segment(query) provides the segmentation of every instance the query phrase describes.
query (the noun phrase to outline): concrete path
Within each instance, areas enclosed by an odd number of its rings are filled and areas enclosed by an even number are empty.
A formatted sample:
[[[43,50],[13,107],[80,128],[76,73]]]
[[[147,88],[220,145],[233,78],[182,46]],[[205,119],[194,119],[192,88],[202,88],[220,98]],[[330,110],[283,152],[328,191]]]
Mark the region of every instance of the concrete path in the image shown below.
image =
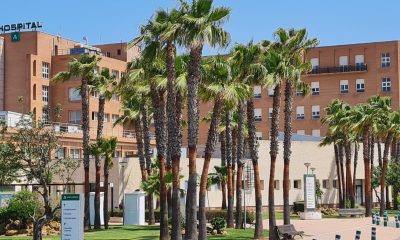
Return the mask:
[[[295,225],[296,230],[305,232],[306,236],[303,237],[303,239],[308,240],[316,239],[317,240],[334,240],[336,234],[341,235],[341,240],[351,240],[355,239],[355,234],[357,230],[361,230],[361,240],[371,240],[371,218],[341,218],[335,219],[331,219],[313,220],[291,220],[291,223]],[[377,230],[377,240],[400,240],[400,230],[393,227],[385,227],[381,226],[376,226]],[[279,225],[283,224],[282,220],[277,220],[277,224]],[[265,228],[268,228],[268,221],[264,221]],[[300,237],[296,237],[296,239],[301,239]]]

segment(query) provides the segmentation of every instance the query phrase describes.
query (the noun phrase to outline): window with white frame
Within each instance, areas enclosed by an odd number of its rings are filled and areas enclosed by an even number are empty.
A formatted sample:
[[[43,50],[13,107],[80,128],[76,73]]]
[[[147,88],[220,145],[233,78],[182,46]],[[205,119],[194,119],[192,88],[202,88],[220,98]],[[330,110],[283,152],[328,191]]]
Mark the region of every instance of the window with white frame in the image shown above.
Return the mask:
[[[323,180],[323,184],[322,184],[324,189],[330,189],[331,188],[330,183],[331,182],[327,179],[325,180]]]
[[[356,69],[357,71],[361,71],[365,70],[364,57],[364,55],[355,55],[355,61]]]
[[[318,73],[319,69],[319,59],[317,58],[311,58],[310,62],[311,62],[312,69],[312,73]]]
[[[381,67],[390,67],[390,53],[382,53],[381,56]]]
[[[272,119],[273,112],[273,108],[269,108],[269,119]]]
[[[115,70],[112,70],[112,76],[116,78],[117,79],[119,79],[119,71]]]
[[[119,116],[120,115],[114,114],[112,114],[112,122],[113,124],[118,120]]]
[[[43,85],[42,88],[42,101],[48,103],[49,101],[49,86]]]
[[[55,152],[55,158],[58,159],[64,159],[65,157],[65,149],[62,147],[60,147],[56,149]]]
[[[43,123],[48,124],[49,122],[49,110],[47,106],[46,106],[42,108],[42,119],[41,119]]]
[[[356,92],[365,92],[365,83],[364,79],[357,79],[356,82]]]
[[[81,100],[81,95],[79,90],[74,88],[69,88],[69,100],[72,101],[77,101]]]
[[[348,93],[349,89],[349,87],[348,80],[340,80],[340,93],[343,94]]]
[[[293,188],[297,189],[301,189],[302,188],[301,184],[301,180],[299,179],[295,180],[293,182]]]
[[[273,97],[274,95],[274,88],[270,87],[272,88],[268,88],[268,95],[269,97]]]
[[[253,94],[254,98],[261,98],[262,90],[261,86],[257,85],[256,84],[253,88]]]
[[[304,110],[304,106],[297,106],[296,109],[296,113],[297,119],[305,119]]]
[[[81,111],[70,111],[69,114],[69,123],[74,124],[80,124],[81,122]]]
[[[98,113],[94,111],[92,111],[92,120],[94,121],[98,121]]]
[[[319,87],[319,82],[311,82],[311,87],[312,95],[319,95],[320,90]]]
[[[42,62],[42,78],[45,79],[49,79],[50,65],[50,63],[44,62]]]
[[[69,149],[69,157],[73,159],[79,159],[80,157],[80,149],[78,148],[71,148],[73,149]]]
[[[312,132],[312,136],[316,137],[320,137],[320,129],[313,129]]]
[[[105,115],[104,113],[104,122],[110,122],[110,116],[107,112]]]
[[[262,132],[256,132],[256,139],[258,140],[262,140]]]
[[[391,79],[388,77],[383,77],[382,80],[382,92],[390,92],[391,90]]]
[[[319,119],[320,117],[320,106],[318,105],[313,105],[312,108],[312,118],[315,119]]]
[[[258,108],[254,109],[254,117],[255,121],[261,121],[262,119],[262,110],[261,108]]]
[[[305,130],[297,130],[297,135],[305,135]]]
[[[95,91],[92,91],[91,94],[92,97],[97,98],[99,97],[99,93]]]
[[[339,59],[339,63],[340,71],[343,72],[347,72],[348,70],[348,56],[340,56]]]

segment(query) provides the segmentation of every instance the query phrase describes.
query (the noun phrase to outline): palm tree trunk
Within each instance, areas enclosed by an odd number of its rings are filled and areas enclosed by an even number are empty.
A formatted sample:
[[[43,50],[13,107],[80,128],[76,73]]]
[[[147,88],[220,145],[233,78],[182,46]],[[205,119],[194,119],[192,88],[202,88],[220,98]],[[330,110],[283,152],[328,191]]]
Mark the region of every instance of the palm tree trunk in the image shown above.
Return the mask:
[[[388,162],[389,150],[393,139],[393,135],[395,135],[391,132],[389,132],[385,140],[383,158],[383,162],[381,174],[380,185],[380,192],[381,190],[380,197],[381,201],[380,202],[380,216],[382,217],[384,213],[385,209],[385,199],[386,201],[385,195],[386,175],[388,166]]]
[[[283,219],[284,217],[284,224],[290,224],[290,215],[289,194],[290,185],[289,172],[291,152],[291,147],[292,125],[292,108],[294,93],[292,81],[288,80],[285,85],[285,98],[284,121],[284,160],[283,183],[283,196],[284,214]]]
[[[345,207],[347,207],[346,204],[347,196],[346,191],[347,193],[346,186],[346,181],[344,171],[344,152],[343,150],[344,148],[342,143],[340,143],[339,146],[339,151],[340,169],[342,179],[341,184],[342,182],[342,186],[343,200],[345,204]]]
[[[270,165],[270,175],[269,179],[268,200],[269,226],[269,238],[272,240],[278,240],[278,237],[276,229],[275,205],[274,196],[275,168],[277,155],[278,153],[278,144],[279,122],[279,116],[281,96],[281,84],[277,84],[274,90],[273,103],[273,109],[271,123],[271,131],[270,152],[270,156],[271,160]]]
[[[256,209],[256,221],[254,233],[254,239],[264,239],[263,232],[262,206],[262,196],[261,191],[259,171],[258,160],[258,143],[256,137],[256,130],[254,122],[254,103],[252,98],[247,101],[247,109],[248,131],[248,135],[249,135],[248,139],[251,158],[253,166],[254,174],[255,201]]]
[[[84,226],[85,230],[91,229],[90,220],[90,191],[89,168],[90,166],[89,151],[90,132],[89,127],[89,106],[88,87],[88,83],[86,78],[82,78],[81,82],[82,116],[82,120],[83,142],[83,155],[84,171],[85,179],[84,186],[85,190],[84,194],[85,199],[84,206]]]
[[[217,142],[218,134],[218,129],[220,121],[220,117],[223,103],[221,99],[217,98],[214,104],[212,116],[207,139],[205,151],[205,155],[202,172],[200,184],[199,201],[199,239],[202,240],[207,240],[207,229],[206,222],[207,224],[206,213],[206,202],[207,184],[207,180],[209,168],[211,157],[214,151],[215,151],[215,147]]]
[[[233,208],[233,203],[234,197],[232,189],[233,187],[232,177],[233,173],[232,164],[232,128],[231,124],[232,118],[232,112],[230,109],[226,109],[225,112],[225,122],[226,132],[225,130],[226,136],[225,135],[226,141],[226,151],[227,173],[227,179],[228,201],[227,222],[227,228],[232,228],[234,227],[234,223]]]
[[[340,169],[340,162],[339,145],[335,143],[334,145],[335,157],[336,164],[336,168],[338,179],[338,183],[339,201],[339,208],[344,208],[344,202],[342,188],[342,177]]]
[[[220,142],[221,160],[221,166],[226,166],[226,159],[225,155],[226,151],[225,130],[220,133]],[[221,210],[222,209],[227,209],[226,194],[226,181],[223,179],[221,182],[221,186],[222,192],[221,190],[222,196]]]
[[[141,121],[136,120],[134,121],[135,129],[135,133],[137,146],[139,161],[140,168],[142,181],[146,181],[147,178],[146,165],[143,148],[144,149],[142,129],[140,122]]]
[[[353,170],[353,189],[354,197],[355,199],[356,187],[356,175],[357,171],[358,157],[358,151],[359,145],[358,147],[358,143],[357,141],[354,145],[354,153]],[[352,207],[354,207],[353,205]]]
[[[239,103],[238,110],[238,119],[237,142],[237,160],[236,158],[237,163],[237,167],[236,190],[236,217],[235,221],[236,225],[235,228],[240,229],[238,228],[243,228],[242,201],[242,190],[243,168],[243,163],[242,161],[244,157],[244,126],[245,118],[244,103]]]
[[[185,238],[188,240],[198,240],[197,225],[197,184],[196,161],[197,149],[198,135],[199,117],[198,90],[200,78],[201,76],[200,67],[203,45],[198,45],[191,48],[189,58],[189,66],[187,83],[188,99],[187,107],[188,109],[188,137],[189,159],[189,175],[188,188],[186,202],[186,221]]]
[[[371,198],[372,194],[371,183],[371,171],[370,164],[369,145],[369,129],[370,128],[366,127],[363,130],[363,148],[364,166],[365,170],[364,174],[365,180],[364,184],[365,194],[365,203],[364,203],[366,210],[365,217],[370,217],[372,213],[372,205]]]
[[[370,141],[369,145],[370,151],[370,164],[371,180],[372,183],[372,171],[374,168],[374,160],[375,154],[374,156],[375,144],[375,137],[372,135],[370,135]],[[372,188],[371,190],[370,200],[371,204],[371,208],[373,208],[373,201]],[[372,185],[370,186],[372,187]]]
[[[143,101],[143,102],[140,109],[141,113],[141,119],[143,130],[143,137],[144,155],[146,163],[147,176],[151,176],[152,174],[151,154],[150,135],[149,125],[148,114],[148,109],[146,101]],[[148,201],[148,209],[149,213],[148,222],[149,225],[154,225],[155,223],[154,208],[154,197],[152,193],[149,193],[147,197]]]
[[[351,208],[354,208],[355,204],[355,202],[353,190],[353,186],[352,181],[353,181],[352,177],[351,168],[351,144],[346,137],[344,140],[344,146],[346,162],[345,164],[346,166],[346,191],[347,201],[349,201],[351,205]]]
[[[382,166],[382,154],[381,145],[380,138],[377,138],[377,142],[378,156],[378,163],[381,168]]]
[[[101,227],[100,210],[100,186],[101,164],[100,157],[99,155],[95,155],[95,166],[96,170],[95,179],[95,186],[94,207],[95,212],[94,219],[94,229],[100,229]],[[105,100],[104,96],[100,96],[99,99],[98,120],[97,130],[97,134],[96,138],[98,142],[101,139],[103,135],[104,115]]]

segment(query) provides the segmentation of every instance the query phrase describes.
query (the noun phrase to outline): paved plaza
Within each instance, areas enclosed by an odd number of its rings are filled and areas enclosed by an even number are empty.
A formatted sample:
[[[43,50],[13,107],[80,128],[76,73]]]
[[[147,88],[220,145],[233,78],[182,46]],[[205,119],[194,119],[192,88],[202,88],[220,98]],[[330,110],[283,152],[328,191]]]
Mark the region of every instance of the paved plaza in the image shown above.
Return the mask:
[[[371,218],[363,218],[337,218],[317,220],[291,220],[291,223],[295,225],[295,228],[299,231],[304,231],[305,235],[302,239],[309,240],[315,239],[318,240],[334,240],[336,234],[341,235],[341,240],[351,240],[355,239],[355,234],[358,229],[362,232],[361,236],[361,240],[371,240],[371,226],[372,228]],[[376,226],[377,230],[377,240],[400,240],[400,228],[398,229],[394,228],[394,223],[389,223],[390,227]],[[276,220],[278,225],[282,225],[284,221],[280,220]],[[264,221],[264,226],[268,228],[268,221]],[[395,221],[392,217],[389,221]],[[301,239],[299,236],[295,239]]]

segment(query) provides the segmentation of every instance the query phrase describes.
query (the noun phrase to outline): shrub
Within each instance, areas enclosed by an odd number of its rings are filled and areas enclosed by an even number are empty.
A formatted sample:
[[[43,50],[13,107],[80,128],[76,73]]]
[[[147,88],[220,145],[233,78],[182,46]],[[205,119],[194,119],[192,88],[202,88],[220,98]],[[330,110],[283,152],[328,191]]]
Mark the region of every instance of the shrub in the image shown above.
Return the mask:
[[[295,213],[300,212],[304,212],[304,201],[295,201],[293,204],[293,210]]]
[[[212,226],[213,230],[216,230],[218,234],[221,234],[225,227],[226,226],[226,222],[224,218],[220,218],[218,217],[216,218],[212,218],[210,221],[210,222]]]
[[[30,222],[35,213],[37,207],[38,201],[37,194],[29,191],[20,191],[15,194],[9,201],[7,208],[2,208],[0,212],[1,219],[3,223],[9,220],[9,219],[14,220],[19,220],[25,223]]]

